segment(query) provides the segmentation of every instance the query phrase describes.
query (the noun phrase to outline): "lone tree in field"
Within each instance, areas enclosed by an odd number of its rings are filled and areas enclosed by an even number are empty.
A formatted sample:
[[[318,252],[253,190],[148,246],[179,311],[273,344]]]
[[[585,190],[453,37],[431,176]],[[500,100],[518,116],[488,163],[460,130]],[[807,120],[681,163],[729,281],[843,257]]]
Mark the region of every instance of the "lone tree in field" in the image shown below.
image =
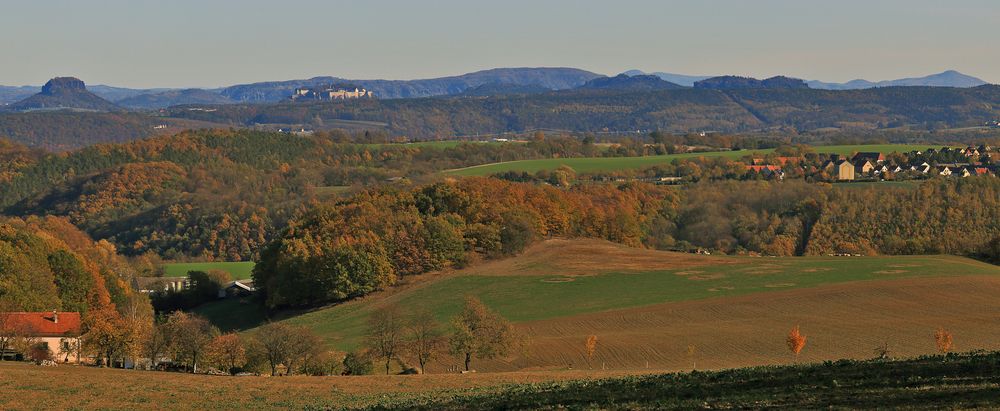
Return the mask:
[[[939,328],[934,335],[937,348],[938,351],[943,354],[947,354],[951,350],[953,343],[953,337],[951,333],[942,328]]]
[[[246,351],[243,341],[239,335],[235,333],[228,333],[216,337],[208,346],[206,351],[209,357],[213,359],[213,362],[234,376],[246,363]]]
[[[394,306],[390,306],[376,310],[368,319],[368,330],[365,338],[366,344],[372,355],[384,360],[386,374],[389,375],[391,361],[397,357],[403,344],[403,320],[398,308]]]
[[[253,346],[258,349],[261,357],[265,359],[271,369],[271,376],[277,375],[277,367],[286,362],[289,355],[293,332],[289,326],[283,323],[277,323],[268,323],[261,327],[258,332],[253,335]]]
[[[197,373],[198,360],[204,353],[206,349],[219,333],[218,329],[203,317],[178,311],[170,315],[167,320],[167,325],[170,330],[170,344],[173,348],[175,354],[190,361],[191,373]]]
[[[598,342],[598,339],[596,335],[590,335],[587,339],[585,345],[589,367],[592,368],[592,361],[595,354]]]
[[[409,340],[407,345],[411,354],[417,358],[420,368],[421,373],[425,373],[425,368],[427,364],[437,353],[443,343],[443,335],[439,325],[430,311],[425,309],[420,309],[413,314],[409,319],[407,329]]]
[[[480,359],[489,359],[508,354],[514,342],[514,331],[512,325],[504,318],[487,307],[478,299],[474,297],[467,297],[463,311],[453,319],[454,332],[449,341],[452,354],[464,355],[465,370],[469,371],[471,360],[473,356]]]
[[[801,334],[798,324],[792,328],[787,337],[786,340],[787,345],[790,350],[795,356],[796,360],[797,360],[799,354],[806,344],[807,337]]]

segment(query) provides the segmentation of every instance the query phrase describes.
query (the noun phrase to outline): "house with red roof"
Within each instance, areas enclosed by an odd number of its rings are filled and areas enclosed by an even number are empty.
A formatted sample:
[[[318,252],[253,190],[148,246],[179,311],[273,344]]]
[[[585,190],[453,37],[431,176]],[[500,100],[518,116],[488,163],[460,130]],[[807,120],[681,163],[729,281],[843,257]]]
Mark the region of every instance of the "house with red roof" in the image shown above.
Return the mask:
[[[32,352],[21,352],[17,350],[30,351],[47,350],[54,361],[60,362],[79,361],[80,338],[82,333],[82,324],[80,312],[61,312],[54,310],[50,312],[0,312],[0,335],[9,341],[18,340],[27,344],[9,344],[0,354],[0,358],[18,357],[27,358]]]

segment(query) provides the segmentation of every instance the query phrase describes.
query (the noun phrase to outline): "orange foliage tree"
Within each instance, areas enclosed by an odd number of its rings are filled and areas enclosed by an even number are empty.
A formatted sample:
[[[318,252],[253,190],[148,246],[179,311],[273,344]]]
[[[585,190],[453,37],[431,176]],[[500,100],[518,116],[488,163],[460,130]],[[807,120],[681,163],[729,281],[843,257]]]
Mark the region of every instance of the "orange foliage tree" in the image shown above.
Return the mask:
[[[953,338],[952,333],[942,328],[938,328],[934,335],[937,348],[939,352],[943,354],[947,354],[951,350],[953,342]]]
[[[806,343],[807,337],[801,334],[798,324],[792,328],[787,337],[786,340],[787,345],[791,352],[795,355],[796,359],[801,351],[804,347]]]
[[[592,369],[592,363],[593,357],[596,351],[598,340],[597,335],[591,335],[587,338],[585,348],[586,346],[586,350],[588,361],[588,366]]]

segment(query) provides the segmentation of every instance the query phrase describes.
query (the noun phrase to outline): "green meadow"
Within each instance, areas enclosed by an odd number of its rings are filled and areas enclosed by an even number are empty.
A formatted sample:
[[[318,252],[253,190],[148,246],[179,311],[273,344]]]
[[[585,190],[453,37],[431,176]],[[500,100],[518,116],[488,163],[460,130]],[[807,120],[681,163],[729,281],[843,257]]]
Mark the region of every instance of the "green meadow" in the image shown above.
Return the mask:
[[[586,173],[633,169],[638,169],[666,163],[679,159],[703,157],[715,157],[738,158],[749,155],[766,155],[774,150],[768,149],[760,150],[724,151],[713,152],[672,154],[655,156],[633,157],[600,157],[523,160],[481,165],[458,169],[445,171],[445,175],[464,176],[482,176],[509,171],[520,171],[532,173],[544,170],[552,170],[564,165],[572,168],[579,173]],[[914,150],[924,150],[930,147],[926,145],[885,144],[887,145],[856,145],[818,146],[814,147],[817,152],[847,155],[857,152],[906,152]]]
[[[529,276],[474,275],[450,277],[387,297],[389,301],[404,307],[427,307],[443,323],[459,312],[464,295],[474,295],[512,321],[519,322],[561,317],[662,303],[751,294],[798,288],[805,288],[845,282],[935,276],[974,275],[1000,275],[1000,267],[954,256],[893,256],[889,257],[822,257],[770,258],[734,257],[735,263],[676,270],[640,272],[610,272],[599,275],[566,277],[558,274]],[[337,349],[349,350],[359,346],[365,327],[365,321],[373,310],[372,300],[362,300],[310,312],[285,320],[289,323],[311,327]]]
[[[198,262],[196,263],[168,263],[163,266],[165,276],[174,277],[186,276],[189,271],[203,271],[216,270],[229,272],[233,278],[238,280],[249,279],[254,266],[254,262]]]

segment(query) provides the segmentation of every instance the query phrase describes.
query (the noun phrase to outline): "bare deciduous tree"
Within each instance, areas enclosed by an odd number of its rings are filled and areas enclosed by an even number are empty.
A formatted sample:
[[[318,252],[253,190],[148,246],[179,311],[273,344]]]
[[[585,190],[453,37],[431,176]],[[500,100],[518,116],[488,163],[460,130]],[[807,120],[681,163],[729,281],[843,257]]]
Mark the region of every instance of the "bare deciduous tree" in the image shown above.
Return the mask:
[[[409,350],[416,357],[419,364],[421,373],[425,373],[427,364],[436,354],[443,344],[443,334],[439,325],[430,311],[425,309],[420,309],[413,314],[409,320],[407,329],[409,336]]]
[[[386,374],[389,374],[391,361],[397,357],[402,346],[403,342],[403,329],[404,323],[400,312],[398,308],[394,306],[389,306],[377,310],[369,317],[367,333],[365,339],[366,345],[374,356],[384,360]]]

